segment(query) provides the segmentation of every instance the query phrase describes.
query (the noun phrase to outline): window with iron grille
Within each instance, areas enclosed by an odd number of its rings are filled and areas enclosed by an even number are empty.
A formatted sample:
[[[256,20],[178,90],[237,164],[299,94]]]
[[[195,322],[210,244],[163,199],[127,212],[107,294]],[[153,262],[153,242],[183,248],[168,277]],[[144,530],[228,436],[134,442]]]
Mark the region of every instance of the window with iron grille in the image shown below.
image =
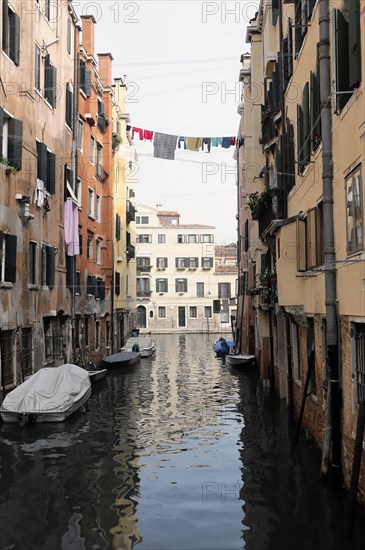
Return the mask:
[[[189,309],[189,317],[192,318],[197,318],[197,307],[195,306],[190,306]]]
[[[28,376],[32,374],[33,368],[33,362],[32,331],[32,327],[23,327],[21,333],[21,342],[22,346],[21,351],[21,363],[24,376]]]
[[[2,372],[3,382],[5,386],[9,385],[14,383],[13,360],[14,342],[14,330],[2,330],[0,333],[0,340],[1,358]]]
[[[218,283],[218,298],[221,299],[229,299],[231,296],[231,283]]]
[[[358,404],[365,400],[365,324],[358,323],[354,325],[355,329],[354,331],[355,341],[355,369],[356,375],[357,397]]]

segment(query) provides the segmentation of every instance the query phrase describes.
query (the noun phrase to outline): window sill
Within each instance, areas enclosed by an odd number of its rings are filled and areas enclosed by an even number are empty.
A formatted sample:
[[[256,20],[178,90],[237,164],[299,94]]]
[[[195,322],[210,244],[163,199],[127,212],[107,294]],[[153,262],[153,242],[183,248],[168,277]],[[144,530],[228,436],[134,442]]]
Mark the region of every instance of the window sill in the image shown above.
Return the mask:
[[[13,288],[13,283],[4,281],[5,282],[0,282],[0,288]]]
[[[28,290],[38,291],[40,289],[40,285],[34,284],[28,284]]]
[[[347,252],[347,258],[352,258],[356,256],[361,255],[364,251],[364,249],[360,249],[360,250],[349,252]]]

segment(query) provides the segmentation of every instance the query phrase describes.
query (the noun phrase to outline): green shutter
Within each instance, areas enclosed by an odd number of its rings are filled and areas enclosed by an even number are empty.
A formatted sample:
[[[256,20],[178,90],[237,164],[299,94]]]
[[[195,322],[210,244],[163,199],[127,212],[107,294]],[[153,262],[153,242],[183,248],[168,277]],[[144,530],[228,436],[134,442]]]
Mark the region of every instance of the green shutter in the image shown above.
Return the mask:
[[[175,279],[175,292],[178,292],[178,279]]]
[[[66,123],[72,130],[73,126],[73,94],[68,83],[66,87]]]
[[[213,300],[213,313],[220,313],[221,309],[221,304],[220,300]]]
[[[309,83],[306,83],[303,92],[303,104],[302,102],[303,110],[303,160],[306,165],[310,160],[310,151],[311,147],[310,134],[310,120],[309,97]]]
[[[9,41],[9,15],[8,0],[3,0],[2,5],[2,18],[3,22],[2,27],[2,47],[3,51],[7,52],[8,51]]]
[[[358,86],[361,80],[361,49],[360,26],[360,0],[352,0],[347,3],[348,7],[349,23],[349,30],[348,34],[349,36],[349,88],[353,89]]]
[[[21,170],[22,166],[22,121],[12,118],[10,118],[8,122],[8,129],[9,133],[8,144],[8,158],[9,164],[18,170]]]
[[[16,65],[19,65],[20,59],[20,18],[15,12],[11,12],[10,21],[10,26],[9,49],[9,56]]]
[[[337,92],[344,92],[349,90],[349,39],[348,24],[341,12],[339,10],[335,10],[335,38],[334,42],[335,52],[335,90],[337,93],[337,99],[335,113],[337,109],[342,109],[350,98],[350,94],[340,94]]]
[[[51,288],[55,287],[54,286],[55,280],[55,260],[56,250],[54,247],[48,246],[46,248],[46,284]]]
[[[298,169],[298,173],[301,174],[302,173],[304,168],[303,161],[303,113],[302,109],[300,105],[297,105],[297,155]]]
[[[84,89],[85,93],[88,98],[91,97],[91,77],[92,75],[91,70],[85,69],[85,84]]]
[[[17,247],[17,236],[7,234],[5,238],[5,281],[7,282],[16,283],[16,269]]]
[[[66,252],[66,287],[70,289],[72,292],[73,288],[73,282],[74,284],[73,277],[73,256],[68,256]]]
[[[51,79],[50,84],[50,93],[51,105],[54,109],[56,107],[57,95],[57,69],[53,66],[52,65],[50,75]]]
[[[54,194],[55,194],[56,169],[56,155],[53,153],[47,151],[47,178],[46,187],[49,193]]]
[[[188,290],[188,283],[186,277],[184,280],[184,292],[187,292]]]
[[[81,59],[79,59],[79,87],[81,90],[85,92],[85,76],[86,66],[85,62]]]
[[[49,102],[49,89],[50,83],[50,55],[48,54],[47,53],[44,59],[44,95],[45,99]]]
[[[36,142],[37,152],[37,177],[38,179],[43,181],[44,184],[46,184],[47,174],[47,148],[45,144],[38,141]]]

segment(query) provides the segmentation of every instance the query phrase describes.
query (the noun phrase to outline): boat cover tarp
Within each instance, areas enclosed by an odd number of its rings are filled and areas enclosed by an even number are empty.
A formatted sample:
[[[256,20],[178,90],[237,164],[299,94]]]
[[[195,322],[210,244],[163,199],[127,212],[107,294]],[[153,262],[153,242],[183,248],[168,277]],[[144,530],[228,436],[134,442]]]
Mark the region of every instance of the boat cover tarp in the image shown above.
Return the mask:
[[[28,414],[44,412],[57,412],[66,411],[71,408],[73,404],[81,399],[89,390],[91,384],[88,372],[84,369],[74,364],[65,364],[58,367],[50,367],[42,368],[23,383],[8,394],[5,398],[2,404],[2,410],[9,412],[15,412],[24,414]]]
[[[219,340],[215,343],[214,348],[215,353],[221,353],[222,351],[222,341],[219,341]],[[235,342],[227,340],[226,342],[230,348],[234,347],[235,346]]]
[[[122,349],[126,351],[131,351],[133,347],[134,343],[138,345],[140,350],[149,349],[153,347],[154,346],[154,342],[151,337],[145,336],[140,336],[136,337],[129,337]]]

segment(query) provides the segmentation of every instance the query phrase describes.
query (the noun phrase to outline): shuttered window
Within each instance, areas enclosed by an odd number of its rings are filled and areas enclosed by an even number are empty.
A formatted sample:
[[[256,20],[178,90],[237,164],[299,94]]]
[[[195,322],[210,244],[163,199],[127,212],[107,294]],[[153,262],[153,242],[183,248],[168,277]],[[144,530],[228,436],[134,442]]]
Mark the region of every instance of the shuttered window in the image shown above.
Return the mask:
[[[317,265],[316,237],[316,209],[313,209],[308,212],[306,220],[306,266],[309,270]]]
[[[105,298],[105,281],[98,279],[97,282],[97,292],[96,297],[101,300],[104,300]]]
[[[55,192],[56,166],[56,159],[55,154],[47,150],[47,146],[43,143],[36,141],[37,153],[37,179],[43,181],[45,188],[49,193],[54,194]]]
[[[16,268],[17,246],[17,237],[13,235],[7,234],[0,232],[0,282],[16,283]]]
[[[91,95],[91,70],[86,69],[86,63],[81,58],[79,61],[79,86],[86,96],[86,97],[90,97]]]
[[[44,61],[44,97],[47,101],[51,107],[56,108],[57,84],[57,70],[52,64],[50,60],[50,54],[46,54]]]
[[[316,73],[310,72],[310,115],[311,137],[311,148],[314,152],[318,148],[321,142],[321,111],[320,88],[319,58],[319,45],[317,45],[317,68]]]
[[[88,275],[87,278],[87,294],[94,296],[96,296],[97,283],[96,282],[96,277],[92,275]]]
[[[29,284],[36,285],[37,283],[37,243],[33,241],[29,241],[28,256],[29,254],[28,267],[29,271],[28,280]]]
[[[14,118],[9,118],[8,123],[8,152],[7,157],[9,164],[18,170],[21,170],[22,166],[22,128],[23,122]]]
[[[120,272],[115,272],[115,293],[118,297],[120,294]]]
[[[117,241],[119,241],[121,237],[121,219],[119,214],[116,214],[116,222],[115,237]]]
[[[297,220],[297,229],[296,233],[297,241],[297,271],[306,271],[306,228],[304,220]]]
[[[175,291],[178,292],[187,292],[188,286],[188,282],[186,278],[182,279],[175,279]]]
[[[42,285],[45,285],[51,288],[54,287],[55,277],[55,262],[56,250],[54,247],[44,244],[42,247]]]
[[[66,88],[66,123],[71,130],[73,127],[73,106],[74,102],[73,97],[74,95],[72,91],[69,83],[67,83]]]
[[[156,292],[162,293],[168,292],[168,280],[167,278],[163,278],[161,279],[156,279]]]
[[[2,49],[14,63],[15,65],[19,65],[20,59],[20,17],[9,7],[8,0],[2,0]]]

